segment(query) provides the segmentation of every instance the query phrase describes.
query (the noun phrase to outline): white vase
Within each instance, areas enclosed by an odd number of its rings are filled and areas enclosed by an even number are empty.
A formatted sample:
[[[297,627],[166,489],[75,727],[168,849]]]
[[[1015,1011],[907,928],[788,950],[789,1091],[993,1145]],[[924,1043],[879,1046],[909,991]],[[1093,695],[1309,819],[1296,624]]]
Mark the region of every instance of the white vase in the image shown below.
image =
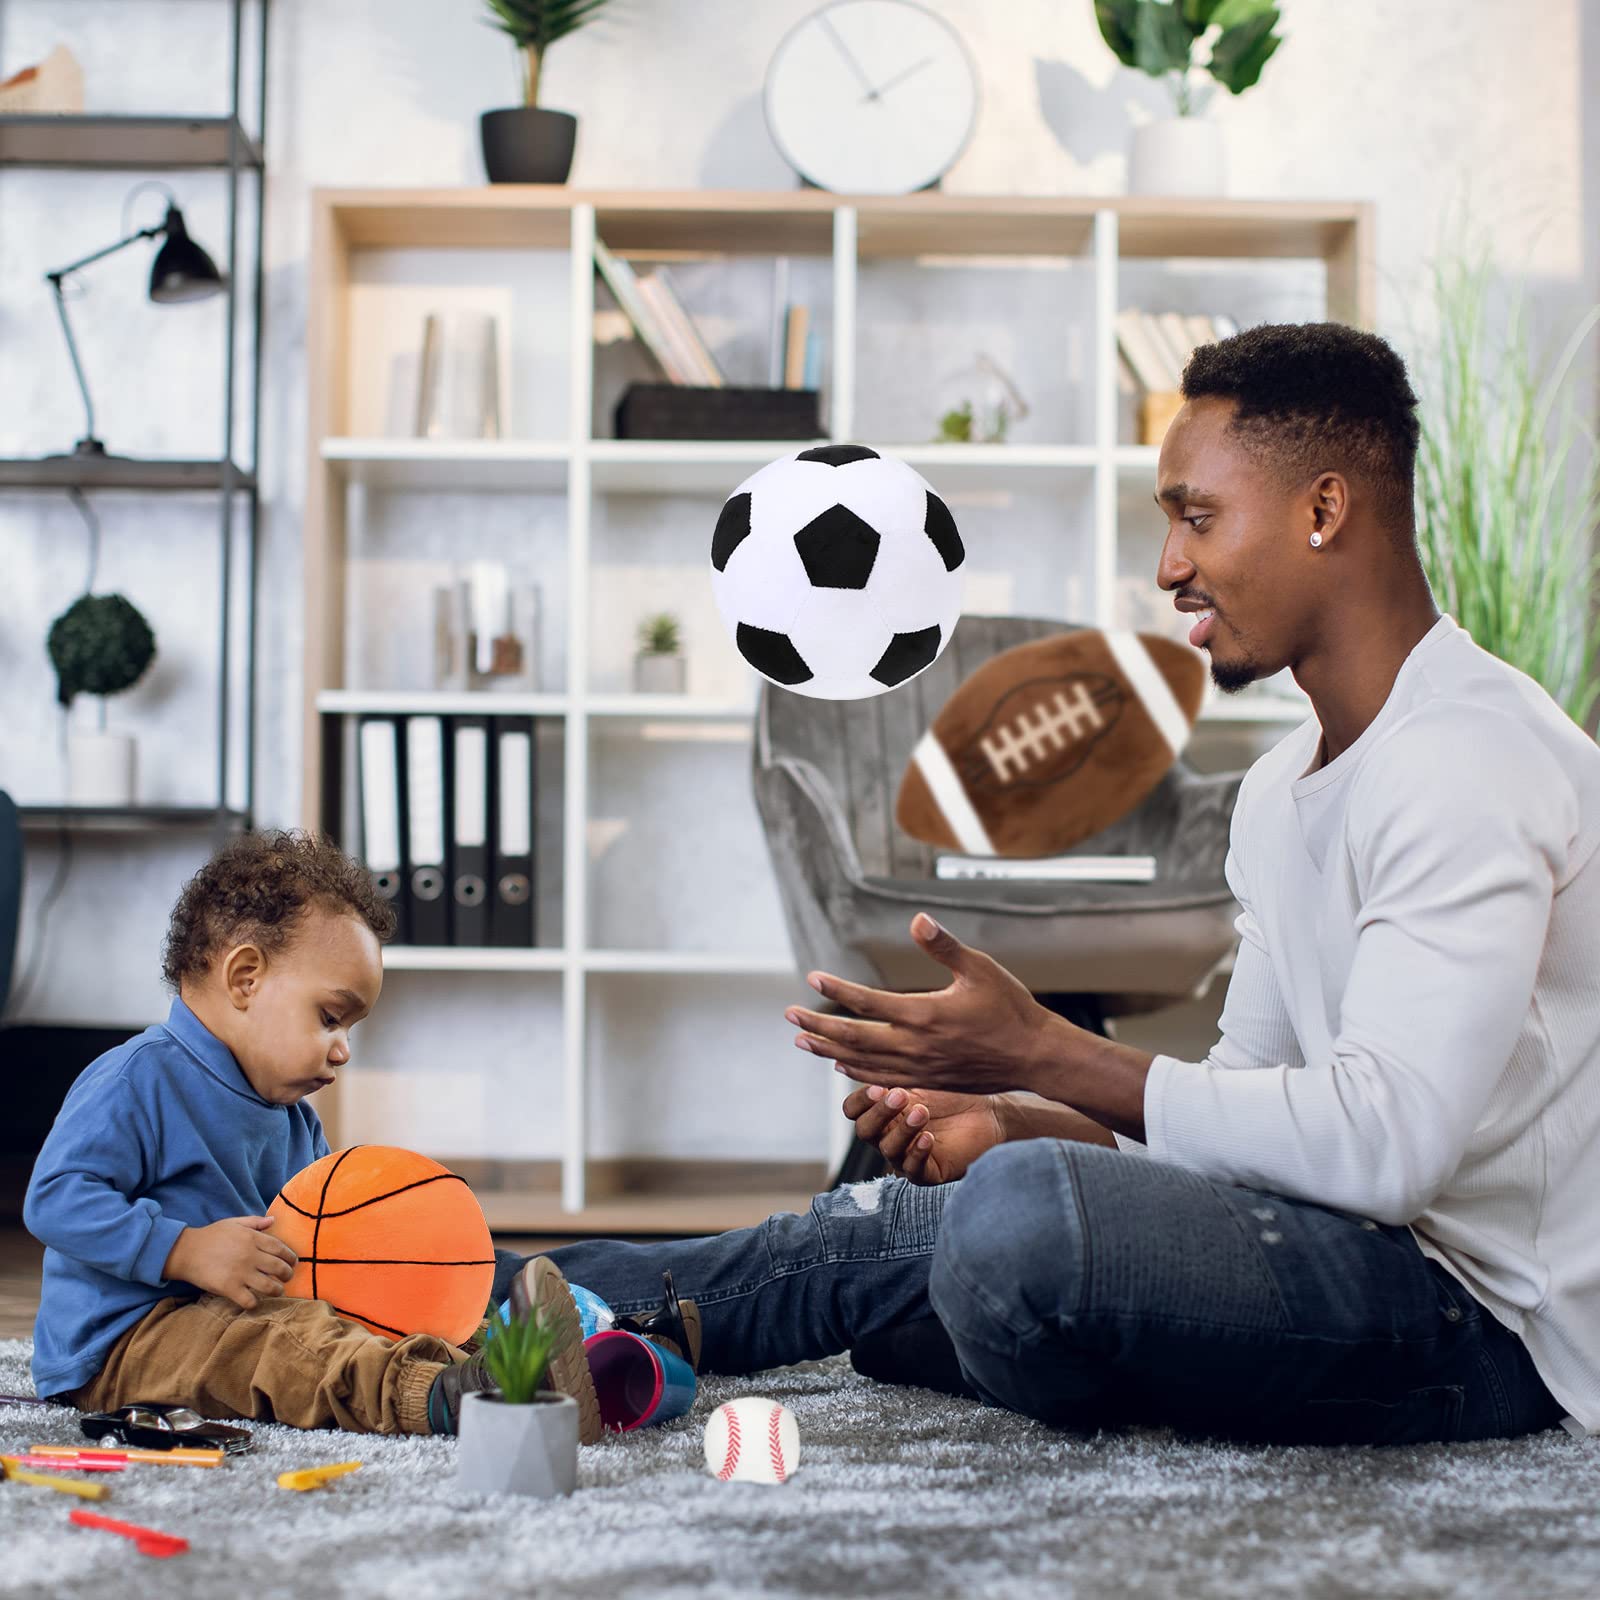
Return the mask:
[[[635,656],[635,692],[643,694],[684,693],[686,680],[686,658],[680,654],[655,654],[641,653]]]
[[[533,1404],[509,1405],[495,1393],[476,1391],[463,1394],[458,1422],[458,1482],[462,1488],[481,1493],[512,1493],[538,1498],[553,1498],[571,1494],[575,1488],[578,1438],[578,1406],[573,1397],[542,1389]]]
[[[1214,123],[1192,115],[1157,120],[1134,129],[1129,162],[1128,193],[1179,196],[1222,196],[1226,186],[1225,157],[1220,128]]]
[[[70,731],[68,735],[68,802],[75,805],[112,807],[129,806],[134,803],[136,784],[136,740],[129,735],[99,731]]]

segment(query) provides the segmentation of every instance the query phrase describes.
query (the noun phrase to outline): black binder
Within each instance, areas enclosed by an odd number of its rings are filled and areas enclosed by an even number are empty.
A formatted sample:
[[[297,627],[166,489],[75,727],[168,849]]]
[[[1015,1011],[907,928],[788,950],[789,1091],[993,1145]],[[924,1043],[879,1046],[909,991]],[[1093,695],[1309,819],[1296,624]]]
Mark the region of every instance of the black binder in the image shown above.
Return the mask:
[[[358,719],[358,780],[361,821],[361,858],[371,875],[376,893],[391,904],[396,914],[397,926],[393,942],[409,943],[408,894],[405,889],[403,851],[404,828],[403,737],[400,723],[393,717],[370,716]]]
[[[535,721],[531,716],[502,716],[493,719],[493,731],[496,798],[491,856],[490,938],[494,946],[528,947],[534,944],[534,866],[536,763]]]
[[[490,941],[490,914],[489,893],[493,766],[490,718],[462,715],[451,719],[452,813],[449,868],[452,904],[452,937],[455,945],[486,946]]]
[[[450,898],[447,879],[448,797],[448,761],[445,720],[437,715],[417,715],[406,718],[405,737],[406,807],[406,880],[410,896],[408,908],[411,939],[417,945],[440,946],[450,944]]]

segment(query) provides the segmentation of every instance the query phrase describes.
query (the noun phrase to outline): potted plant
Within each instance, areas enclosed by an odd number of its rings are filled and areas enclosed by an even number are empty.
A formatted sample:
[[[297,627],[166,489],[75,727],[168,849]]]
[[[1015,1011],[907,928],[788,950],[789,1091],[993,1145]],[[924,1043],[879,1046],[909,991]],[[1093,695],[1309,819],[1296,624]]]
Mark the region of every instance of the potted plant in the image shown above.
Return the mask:
[[[578,120],[570,113],[541,108],[537,102],[543,56],[551,45],[593,21],[611,0],[485,0],[491,14],[486,20],[510,36],[521,57],[521,106],[485,111],[479,121],[485,171],[491,182],[564,183],[570,174]]]
[[[544,1499],[571,1494],[575,1486],[579,1419],[577,1402],[570,1396],[541,1387],[561,1336],[553,1317],[542,1308],[527,1316],[488,1319],[483,1348],[484,1359],[495,1388],[463,1393],[458,1424],[458,1481],[472,1491],[515,1493]]]
[[[1600,520],[1600,457],[1591,428],[1574,409],[1573,363],[1600,321],[1600,306],[1591,307],[1568,336],[1560,360],[1550,366],[1532,355],[1524,321],[1523,280],[1516,278],[1504,332],[1491,342],[1487,312],[1492,243],[1484,236],[1443,249],[1430,265],[1438,329],[1413,367],[1420,404],[1415,507],[1419,554],[1436,602],[1487,651],[1529,675],[1587,732],[1600,685],[1594,662],[1600,646],[1600,618],[1591,618],[1600,555],[1590,553],[1593,533]],[[1580,434],[1587,444],[1579,457],[1571,455]]]
[[[635,690],[640,693],[681,693],[685,690],[686,660],[680,653],[680,625],[674,614],[663,612],[646,618],[638,625],[638,652],[635,658]]]
[[[1096,18],[1103,38],[1123,64],[1168,81],[1175,96],[1175,114],[1134,129],[1129,167],[1129,194],[1220,195],[1225,191],[1225,168],[1219,128],[1194,115],[1189,77],[1194,46],[1212,29],[1216,29],[1203,69],[1236,96],[1257,82],[1264,66],[1282,40],[1272,32],[1280,13],[1270,0],[1095,0]]]
[[[58,676],[58,701],[69,713],[75,695],[85,693],[101,696],[98,729],[68,732],[68,801],[80,805],[123,806],[133,804],[136,785],[136,748],[133,736],[107,732],[105,697],[125,691],[139,681],[155,657],[155,636],[141,613],[122,594],[83,595],[52,623],[47,638],[47,652]]]

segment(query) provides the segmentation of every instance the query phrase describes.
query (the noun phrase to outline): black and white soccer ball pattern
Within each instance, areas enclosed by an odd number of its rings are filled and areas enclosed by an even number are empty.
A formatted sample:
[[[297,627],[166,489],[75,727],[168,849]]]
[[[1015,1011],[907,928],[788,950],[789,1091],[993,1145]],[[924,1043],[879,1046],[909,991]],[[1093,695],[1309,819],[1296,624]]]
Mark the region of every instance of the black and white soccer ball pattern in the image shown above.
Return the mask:
[[[947,646],[961,611],[966,552],[949,509],[921,476],[905,462],[862,445],[832,444],[798,451],[766,465],[743,482],[722,508],[712,540],[711,575],[718,608],[741,656],[762,678],[802,695],[838,700],[870,697],[897,687],[926,669]]]

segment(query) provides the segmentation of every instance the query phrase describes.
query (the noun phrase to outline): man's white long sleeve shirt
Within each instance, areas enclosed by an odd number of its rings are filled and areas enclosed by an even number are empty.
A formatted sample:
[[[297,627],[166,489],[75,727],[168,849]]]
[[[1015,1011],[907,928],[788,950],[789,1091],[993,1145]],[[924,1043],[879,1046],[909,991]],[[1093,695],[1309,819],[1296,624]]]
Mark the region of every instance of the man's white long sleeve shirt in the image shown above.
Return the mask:
[[[1532,678],[1486,652],[1446,613],[1409,653],[1377,718],[1337,759],[1313,771],[1322,729],[1310,718],[1252,766],[1236,799],[1225,872],[1238,904],[1241,942],[1220,1022],[1222,1037],[1203,1063],[1156,1056],[1144,1093],[1146,1146],[1119,1137],[1118,1144],[1229,1181],[1408,1226],[1420,1245],[1523,1341],[1549,1390],[1587,1430],[1600,1431],[1600,749]]]

